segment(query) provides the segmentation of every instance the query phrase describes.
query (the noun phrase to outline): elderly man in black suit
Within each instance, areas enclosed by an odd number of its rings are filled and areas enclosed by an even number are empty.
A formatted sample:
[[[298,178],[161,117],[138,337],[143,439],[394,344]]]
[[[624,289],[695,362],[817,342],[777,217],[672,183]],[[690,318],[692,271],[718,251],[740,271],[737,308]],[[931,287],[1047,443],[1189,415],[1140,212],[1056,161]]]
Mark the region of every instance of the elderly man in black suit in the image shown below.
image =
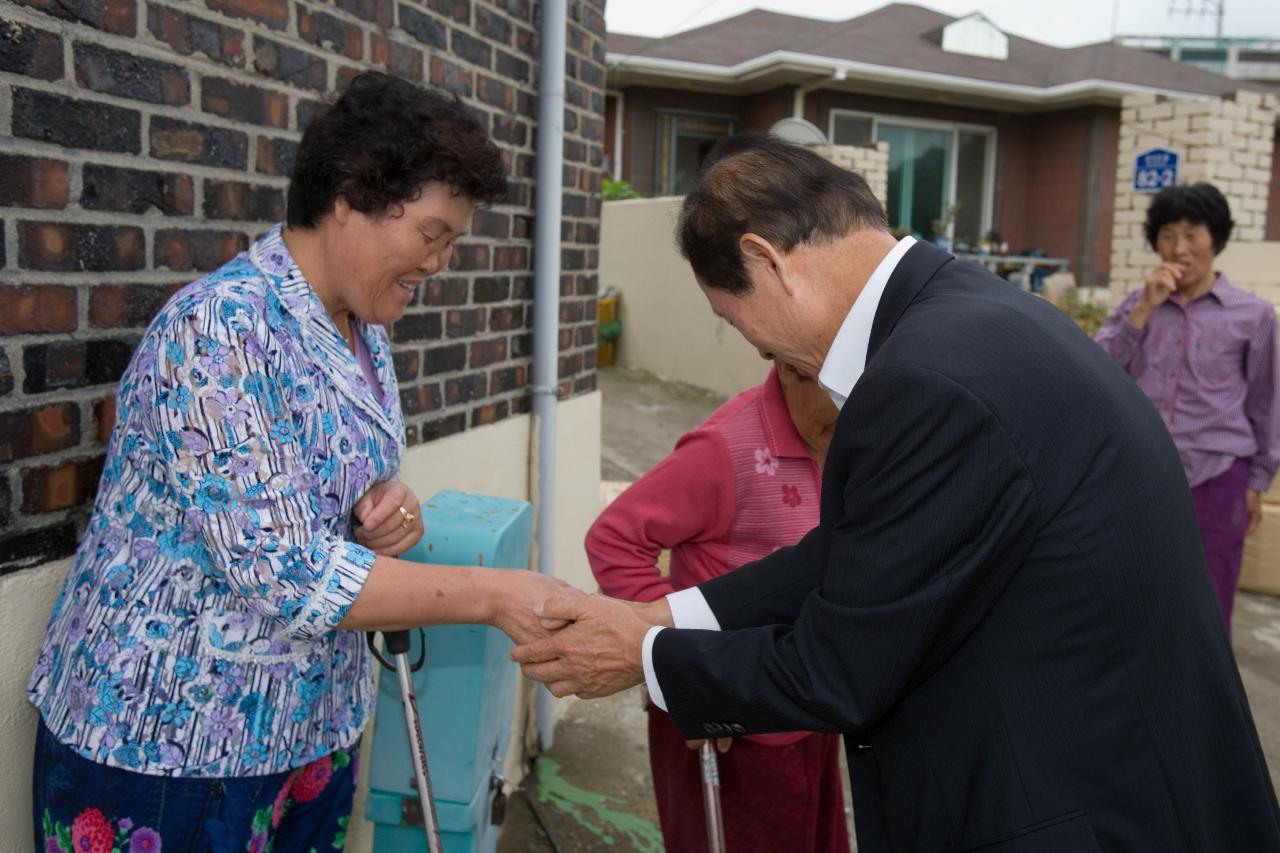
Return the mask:
[[[860,177],[772,137],[740,137],[722,145],[683,204],[680,245],[713,309],[762,352],[814,375],[842,409],[824,470],[820,525],[797,545],[695,588],[643,607],[567,593],[542,604],[544,618],[575,620],[551,638],[521,646],[512,655],[558,695],[602,696],[644,680],[690,738],[788,730],[833,730],[845,734],[860,852],[1280,851],[1280,812],[1203,560],[1185,474],[1166,428],[1142,392],[1093,342],[1052,306],[928,245],[890,236],[882,209]]]

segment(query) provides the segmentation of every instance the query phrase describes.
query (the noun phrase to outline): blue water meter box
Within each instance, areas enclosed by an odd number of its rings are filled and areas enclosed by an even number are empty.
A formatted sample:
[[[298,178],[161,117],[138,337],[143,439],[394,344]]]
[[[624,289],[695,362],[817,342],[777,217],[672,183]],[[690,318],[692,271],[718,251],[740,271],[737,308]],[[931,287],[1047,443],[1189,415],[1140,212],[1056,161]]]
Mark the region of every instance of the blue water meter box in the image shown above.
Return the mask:
[[[423,654],[422,636],[425,640],[425,664],[412,676],[426,745],[429,776],[446,853],[491,853],[496,849],[497,829],[490,816],[509,740],[519,670],[507,657],[512,645],[502,632],[486,626],[441,626],[413,632],[412,662]],[[426,564],[473,565],[516,570],[528,568],[533,514],[529,503],[444,490],[420,505],[425,536],[401,558]],[[366,817],[375,824],[374,852],[425,851],[420,811],[397,681],[393,673],[384,672],[380,680]]]

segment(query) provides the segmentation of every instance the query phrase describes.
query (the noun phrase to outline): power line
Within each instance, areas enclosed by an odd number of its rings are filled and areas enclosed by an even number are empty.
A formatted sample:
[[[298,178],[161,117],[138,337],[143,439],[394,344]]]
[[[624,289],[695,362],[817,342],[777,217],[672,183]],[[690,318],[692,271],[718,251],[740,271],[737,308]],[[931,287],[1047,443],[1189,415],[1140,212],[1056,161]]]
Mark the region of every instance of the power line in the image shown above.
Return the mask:
[[[1223,23],[1225,15],[1225,0],[1174,0],[1170,0],[1168,13],[1170,17],[1179,16],[1209,18],[1216,18],[1216,38],[1221,42],[1223,31]]]

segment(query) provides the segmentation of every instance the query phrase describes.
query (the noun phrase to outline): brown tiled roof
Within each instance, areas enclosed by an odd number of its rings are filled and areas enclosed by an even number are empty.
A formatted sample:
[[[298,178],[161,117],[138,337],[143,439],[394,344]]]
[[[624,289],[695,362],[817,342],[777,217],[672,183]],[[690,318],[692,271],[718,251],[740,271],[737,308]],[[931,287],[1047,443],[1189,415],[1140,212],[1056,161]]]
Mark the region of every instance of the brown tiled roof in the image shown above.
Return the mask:
[[[729,67],[778,51],[993,82],[1046,88],[1086,80],[1101,80],[1196,94],[1219,96],[1242,89],[1270,91],[1267,87],[1218,75],[1137,49],[1105,42],[1065,50],[1009,34],[1007,61],[946,52],[941,49],[941,30],[956,18],[919,6],[899,2],[844,21],[823,21],[755,9],[732,18],[658,39],[610,32],[606,49],[627,64],[626,55],[701,63]]]

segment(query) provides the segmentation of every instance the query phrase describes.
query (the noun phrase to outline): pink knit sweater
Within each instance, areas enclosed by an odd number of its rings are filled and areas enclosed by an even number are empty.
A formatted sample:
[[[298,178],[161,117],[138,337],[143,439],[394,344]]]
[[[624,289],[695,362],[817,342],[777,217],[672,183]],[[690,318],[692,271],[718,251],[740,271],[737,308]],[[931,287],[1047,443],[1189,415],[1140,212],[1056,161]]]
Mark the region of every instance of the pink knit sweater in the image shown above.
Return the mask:
[[[821,474],[790,419],[775,370],[762,385],[746,390],[716,410],[703,425],[681,437],[673,451],[607,507],[589,530],[585,544],[591,568],[603,592],[617,598],[647,602],[731,571],[796,542],[818,523]],[[807,732],[749,737],[759,743],[782,745],[804,738]],[[671,550],[670,577],[662,577],[656,562],[663,549]]]

